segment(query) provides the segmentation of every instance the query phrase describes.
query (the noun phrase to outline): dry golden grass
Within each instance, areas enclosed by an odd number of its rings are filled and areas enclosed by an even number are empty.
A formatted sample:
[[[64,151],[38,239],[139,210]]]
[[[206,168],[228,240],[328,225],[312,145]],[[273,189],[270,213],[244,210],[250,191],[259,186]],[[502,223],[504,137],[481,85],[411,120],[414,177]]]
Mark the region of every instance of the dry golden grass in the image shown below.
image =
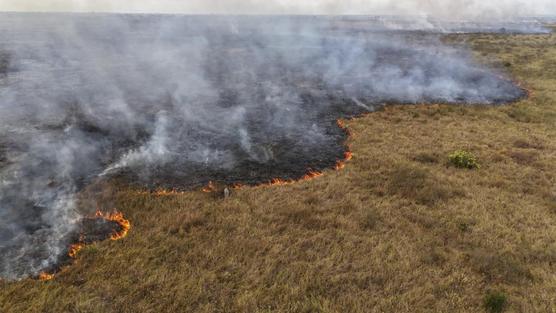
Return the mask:
[[[17,282],[0,282],[0,312],[483,312],[485,295],[501,291],[508,299],[507,312],[554,312],[556,301],[556,76],[556,36],[471,35],[446,38],[450,41],[466,41],[484,62],[502,66],[534,92],[534,97],[510,106],[496,107],[428,105],[414,106],[396,106],[347,122],[353,136],[351,143],[354,157],[342,171],[328,171],[323,177],[286,186],[237,189],[228,200],[198,191],[164,197],[138,193],[125,187],[115,186],[104,195],[105,201],[111,201],[131,219],[134,226],[126,239],[99,243],[86,247],[79,255],[75,264],[47,282],[28,280]],[[482,168],[477,170],[463,170],[448,166],[447,154],[459,149],[467,150],[477,156]]]

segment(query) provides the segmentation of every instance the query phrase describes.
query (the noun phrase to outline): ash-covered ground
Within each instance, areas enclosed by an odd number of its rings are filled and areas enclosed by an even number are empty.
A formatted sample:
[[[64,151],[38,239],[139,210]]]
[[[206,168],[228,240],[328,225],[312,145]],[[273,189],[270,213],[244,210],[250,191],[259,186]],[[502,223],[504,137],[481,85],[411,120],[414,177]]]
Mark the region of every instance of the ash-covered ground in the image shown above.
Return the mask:
[[[207,17],[129,15],[5,14],[0,23],[0,277],[18,280],[51,268],[66,258],[69,246],[84,229],[82,217],[87,213],[78,208],[76,195],[90,183],[115,176],[148,188],[190,189],[210,182],[256,184],[275,178],[291,179],[300,178],[311,170],[317,171],[332,167],[343,157],[345,134],[336,124],[336,119],[376,110],[386,104],[444,103],[493,105],[507,103],[525,96],[525,92],[499,73],[476,64],[467,52],[443,46],[436,32],[391,31],[369,24],[364,31],[344,26],[335,18],[299,17]]]

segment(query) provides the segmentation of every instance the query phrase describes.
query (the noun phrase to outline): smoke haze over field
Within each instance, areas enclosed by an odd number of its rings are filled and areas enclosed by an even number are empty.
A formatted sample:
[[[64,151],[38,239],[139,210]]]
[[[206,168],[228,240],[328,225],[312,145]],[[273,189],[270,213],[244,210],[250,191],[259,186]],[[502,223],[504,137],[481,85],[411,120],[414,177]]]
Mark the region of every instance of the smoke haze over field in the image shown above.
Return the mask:
[[[309,169],[321,170],[332,167],[343,154],[343,133],[334,125],[337,118],[373,110],[387,103],[447,102],[457,104],[497,104],[517,100],[525,93],[502,75],[475,64],[468,53],[444,46],[435,33],[393,32],[381,22],[329,18],[281,17],[235,17],[42,14],[1,14],[0,19],[0,278],[19,279],[52,267],[66,252],[82,214],[78,209],[76,193],[95,180],[121,175],[148,187],[170,187],[186,188],[204,184],[211,180],[254,183],[277,177],[293,178],[302,176]]]
[[[475,18],[498,19],[514,16],[556,14],[556,2],[551,0],[404,0],[374,0],[348,0],[344,1],[330,0],[309,0],[305,1],[279,0],[192,0],[185,1],[177,0],[160,0],[156,1],[146,0],[119,1],[105,0],[46,0],[42,1],[26,0],[1,0],[0,5],[0,11],[44,11],[75,12],[137,12],[160,13],[213,14],[352,14],[378,15],[382,14],[421,15],[428,15],[440,18],[454,19],[459,18]]]

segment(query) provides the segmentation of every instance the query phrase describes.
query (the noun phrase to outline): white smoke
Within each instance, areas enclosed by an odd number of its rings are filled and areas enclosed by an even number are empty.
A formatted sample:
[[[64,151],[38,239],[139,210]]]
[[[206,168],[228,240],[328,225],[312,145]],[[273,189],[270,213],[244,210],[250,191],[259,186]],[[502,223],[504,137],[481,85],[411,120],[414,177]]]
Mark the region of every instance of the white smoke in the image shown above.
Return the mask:
[[[0,11],[98,12],[173,13],[198,14],[329,14],[333,15],[342,14],[375,15],[389,14],[400,15],[426,15],[439,18],[459,19],[460,18],[491,19],[495,18],[499,19],[511,16],[556,15],[556,3],[552,0],[399,0],[346,0],[342,1],[332,0],[307,0],[303,1],[285,0],[162,0],[155,1],[147,0],[116,1],[108,0],[45,0],[41,1],[27,0],[1,0],[0,5]]]

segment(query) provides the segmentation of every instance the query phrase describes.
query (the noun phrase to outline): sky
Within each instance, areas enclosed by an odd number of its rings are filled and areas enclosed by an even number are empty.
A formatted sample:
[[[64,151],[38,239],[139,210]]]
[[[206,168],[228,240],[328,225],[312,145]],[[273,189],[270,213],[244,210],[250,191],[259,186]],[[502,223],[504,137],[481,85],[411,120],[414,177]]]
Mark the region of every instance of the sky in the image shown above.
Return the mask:
[[[37,12],[51,11],[60,12],[127,12],[160,13],[213,14],[364,14],[368,15],[387,14],[414,14],[434,16],[446,18],[461,17],[494,18],[499,17],[531,15],[556,15],[556,0],[180,0],[39,0],[0,0],[0,11],[25,11]]]

